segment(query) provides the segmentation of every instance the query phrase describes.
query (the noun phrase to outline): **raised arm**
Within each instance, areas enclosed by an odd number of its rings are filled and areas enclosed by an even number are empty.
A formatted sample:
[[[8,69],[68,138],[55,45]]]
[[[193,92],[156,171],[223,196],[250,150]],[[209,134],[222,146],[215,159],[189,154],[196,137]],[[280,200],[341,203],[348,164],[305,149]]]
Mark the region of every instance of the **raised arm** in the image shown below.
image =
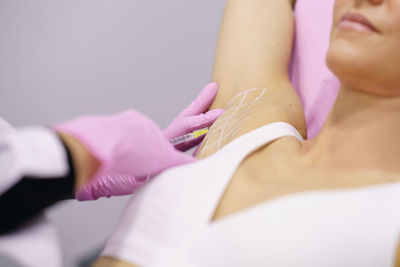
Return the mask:
[[[217,82],[221,88],[216,100],[214,106],[224,107],[232,97],[246,89],[255,87],[264,86],[272,82],[286,80],[288,79],[287,68],[290,58],[292,46],[293,34],[293,20],[291,0],[228,0],[225,10],[216,51],[213,73],[212,77],[213,81]]]
[[[299,100],[289,81],[288,72],[288,66],[290,59],[294,34],[293,7],[294,1],[290,0],[228,0],[225,11],[216,52],[213,74],[213,81],[217,82],[220,87],[219,92],[213,106],[226,109],[225,113],[212,128],[198,154],[200,158],[210,155],[235,138],[249,131],[275,121],[285,121],[291,123],[305,136],[306,132],[303,111]]]

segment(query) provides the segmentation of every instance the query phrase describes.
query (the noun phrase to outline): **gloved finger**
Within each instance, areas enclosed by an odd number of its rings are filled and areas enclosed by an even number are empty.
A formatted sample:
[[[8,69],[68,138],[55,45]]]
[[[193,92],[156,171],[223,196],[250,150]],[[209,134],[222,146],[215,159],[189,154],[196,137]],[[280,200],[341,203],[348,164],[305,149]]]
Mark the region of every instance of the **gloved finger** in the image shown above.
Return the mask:
[[[203,135],[199,137],[184,143],[180,144],[176,146],[175,145],[175,149],[179,150],[180,151],[186,151],[201,143],[205,136],[206,135]],[[195,156],[195,154],[192,154],[192,156]]]
[[[209,109],[215,98],[217,94],[218,89],[218,85],[215,82],[207,84],[197,97],[191,104],[180,113],[178,117],[183,117],[197,115],[203,113],[207,110]]]
[[[101,197],[109,197],[111,196],[107,194],[109,190],[107,181],[104,181],[104,177],[103,180],[93,179],[86,184],[81,188],[77,190],[75,194],[75,198],[79,201],[97,200]]]
[[[148,181],[149,176],[141,177],[134,177],[130,175],[125,175],[117,173],[106,173],[89,182],[83,187],[76,192],[75,196],[78,201],[97,200],[98,198],[105,197],[128,195],[133,193],[135,189],[139,187],[144,183]]]
[[[192,163],[197,161],[197,159],[190,155],[188,155],[182,152],[178,151],[177,150],[174,156],[174,166],[182,165]]]
[[[200,142],[194,150],[192,154],[193,157],[196,157],[202,145],[202,142]],[[204,141],[204,138],[203,139]]]
[[[203,114],[192,116],[179,118],[174,121],[168,128],[163,131],[164,134],[169,140],[173,138],[178,137],[185,134],[190,133],[195,130],[211,126],[216,120],[220,116],[221,116],[224,111],[223,109],[214,109]]]
[[[95,200],[95,197],[93,195],[89,186],[84,186],[84,187],[76,191],[75,196],[75,197],[78,201],[82,201]]]
[[[184,118],[185,124],[187,125],[188,131],[189,132],[190,132],[201,129],[207,127],[209,127],[223,114],[224,110],[222,109],[215,109],[199,115]]]

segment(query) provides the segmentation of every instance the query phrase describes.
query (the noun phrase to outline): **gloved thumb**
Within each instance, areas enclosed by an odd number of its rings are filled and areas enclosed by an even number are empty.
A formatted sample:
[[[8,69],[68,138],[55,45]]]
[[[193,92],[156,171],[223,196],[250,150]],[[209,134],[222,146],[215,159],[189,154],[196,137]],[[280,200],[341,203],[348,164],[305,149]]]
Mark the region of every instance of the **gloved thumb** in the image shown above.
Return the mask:
[[[183,135],[202,128],[209,127],[221,116],[224,111],[223,109],[214,109],[202,114],[185,117],[181,117],[176,119],[168,128],[163,131],[164,135],[169,139]]]
[[[175,166],[187,164],[192,163],[197,161],[197,159],[190,155],[183,153],[185,152],[176,151],[173,162],[170,163],[172,163],[171,166]]]

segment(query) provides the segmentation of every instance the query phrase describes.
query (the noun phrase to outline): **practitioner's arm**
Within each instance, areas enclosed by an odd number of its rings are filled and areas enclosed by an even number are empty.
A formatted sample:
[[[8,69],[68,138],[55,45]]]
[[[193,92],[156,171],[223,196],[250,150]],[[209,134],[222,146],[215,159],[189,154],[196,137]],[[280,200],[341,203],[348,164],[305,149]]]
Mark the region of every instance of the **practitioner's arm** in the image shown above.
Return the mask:
[[[293,13],[292,8],[294,1],[286,0],[228,0],[225,11],[216,52],[213,74],[213,80],[219,84],[220,88],[213,107],[224,107],[226,110],[223,116],[215,123],[199,152],[199,157],[204,157],[210,155],[235,138],[263,125],[276,121],[285,121],[294,125],[305,137],[306,133],[304,118],[300,101],[290,83],[287,70],[291,55],[294,31]],[[247,90],[257,88],[251,91]]]

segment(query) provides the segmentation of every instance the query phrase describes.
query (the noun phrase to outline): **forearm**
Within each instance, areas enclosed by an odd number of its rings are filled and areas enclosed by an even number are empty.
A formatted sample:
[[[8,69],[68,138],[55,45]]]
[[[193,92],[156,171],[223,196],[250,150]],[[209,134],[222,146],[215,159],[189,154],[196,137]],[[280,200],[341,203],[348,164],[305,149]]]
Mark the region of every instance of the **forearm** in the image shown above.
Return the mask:
[[[100,257],[94,264],[92,267],[136,267],[138,266],[119,260],[114,258],[106,257]]]
[[[243,91],[251,88],[264,87],[282,81],[288,81],[288,76],[287,69],[289,64],[292,47],[294,27],[293,22],[292,1],[288,0],[228,0],[226,6],[219,37],[215,58],[212,79],[219,84],[220,89],[212,108],[223,108],[234,96]]]
[[[58,135],[65,145],[71,155],[72,161],[74,167],[75,173],[75,191],[76,191],[85,185],[93,176],[100,166],[100,162],[93,156],[90,153],[85,146],[72,136],[61,131]]]
[[[0,212],[4,215],[0,223],[0,233],[6,233],[14,230],[36,216],[43,210],[56,202],[72,197],[75,180],[74,169],[71,157],[67,149],[54,132],[44,127],[28,127],[30,128],[21,129],[3,136],[0,141],[0,166],[1,178],[6,181],[11,180],[15,181],[4,189],[0,194]]]
[[[5,233],[14,230],[36,216],[45,209],[58,201],[73,198],[74,191],[84,185],[93,175],[99,166],[98,162],[79,141],[73,137],[63,133],[56,133],[45,127],[31,127],[18,130],[3,137],[0,141],[0,169],[3,180],[15,180],[13,184],[9,182],[2,186],[6,189],[0,190],[0,210],[5,217],[0,223],[0,233]]]

